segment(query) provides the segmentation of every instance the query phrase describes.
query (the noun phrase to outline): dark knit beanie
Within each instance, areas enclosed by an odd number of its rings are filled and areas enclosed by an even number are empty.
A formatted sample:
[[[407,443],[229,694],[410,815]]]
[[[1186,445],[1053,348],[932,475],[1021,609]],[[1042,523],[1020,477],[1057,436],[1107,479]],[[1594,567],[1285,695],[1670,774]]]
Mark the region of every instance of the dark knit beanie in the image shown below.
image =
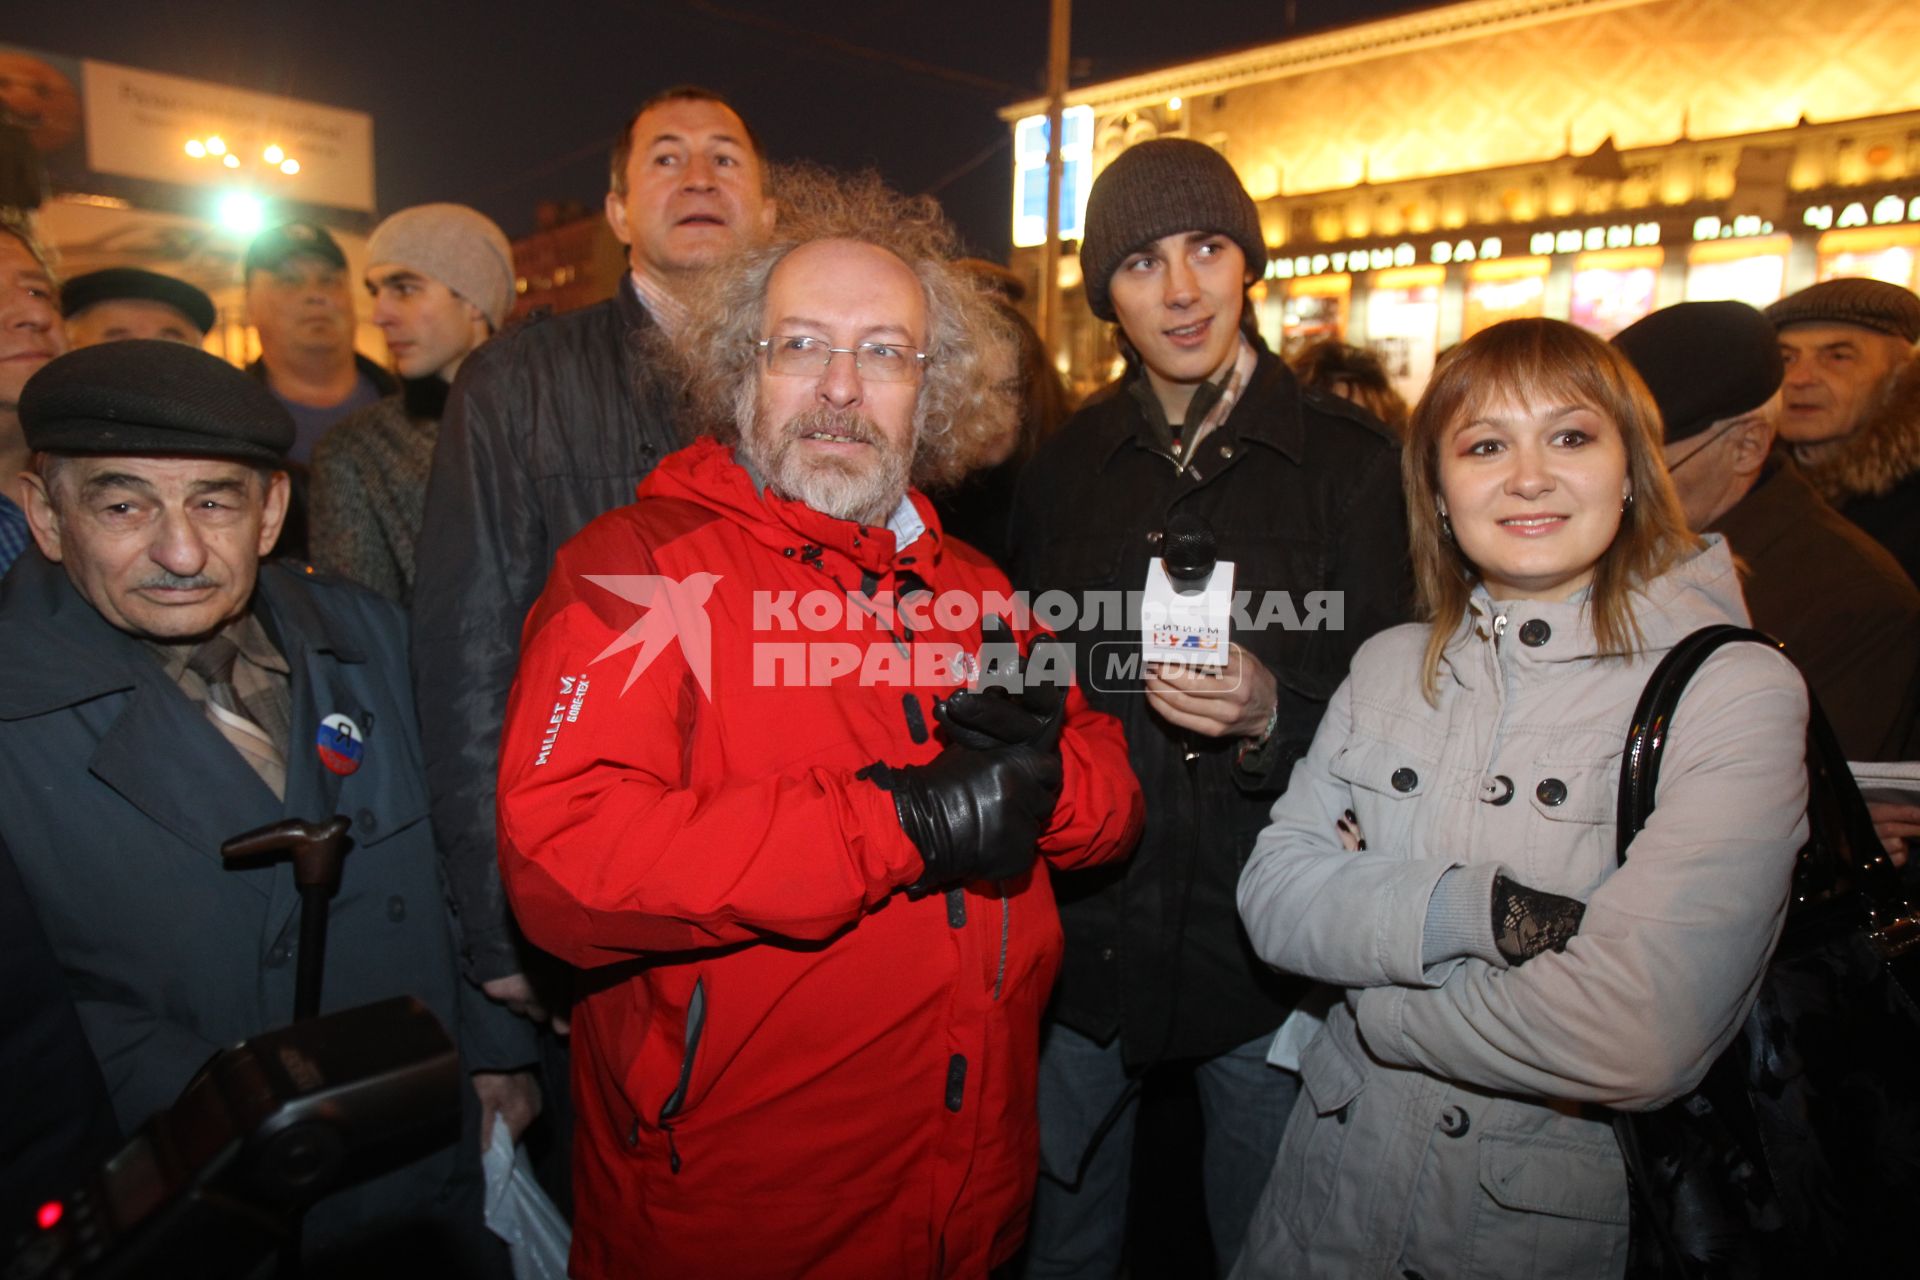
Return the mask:
[[[1125,256],[1167,235],[1193,231],[1226,234],[1243,250],[1248,269],[1257,276],[1266,264],[1267,252],[1255,206],[1229,162],[1211,147],[1190,139],[1164,138],[1142,142],[1120,153],[1097,178],[1087,200],[1084,237],[1080,253],[1085,292],[1092,314],[1109,322],[1116,319],[1110,300],[1110,282]]]
[[[1777,331],[1799,323],[1837,323],[1855,325],[1895,336],[1910,344],[1920,340],[1920,297],[1900,286],[1876,280],[1861,278],[1844,278],[1820,282],[1769,305],[1765,314]]]
[[[131,339],[97,344],[57,357],[32,375],[21,392],[19,414],[28,448],[59,453],[220,457],[276,465],[282,462],[296,434],[293,419],[262,381],[197,348],[173,341]]]
[[[1784,365],[1773,325],[1755,308],[1737,301],[1684,302],[1656,311],[1621,331],[1613,340],[1651,390],[1665,425],[1665,443],[1672,444],[1699,434],[1715,423],[1745,414],[1763,405],[1779,388],[1784,378]]]

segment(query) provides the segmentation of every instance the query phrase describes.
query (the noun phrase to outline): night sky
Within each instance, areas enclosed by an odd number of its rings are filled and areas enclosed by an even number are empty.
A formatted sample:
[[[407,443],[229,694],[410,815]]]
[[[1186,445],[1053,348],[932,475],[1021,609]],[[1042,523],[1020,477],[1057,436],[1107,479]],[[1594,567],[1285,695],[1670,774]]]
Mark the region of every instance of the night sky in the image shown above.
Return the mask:
[[[803,5],[754,0],[666,3],[356,0],[298,4],[277,0],[42,0],[8,6],[0,41],[307,99],[372,114],[381,212],[436,199],[478,206],[515,237],[533,229],[537,201],[575,198],[596,206],[606,190],[604,152],[634,104],[676,81],[705,84],[731,97],[761,135],[775,160],[805,157],[841,167],[876,166],[894,186],[938,195],[976,252],[1003,259],[1007,250],[1012,161],[998,107],[1045,90],[1047,0],[984,0],[952,5],[842,0]],[[1075,6],[1074,84],[1104,80],[1287,37],[1290,8],[1299,34],[1426,6],[1379,0],[1083,0]]]

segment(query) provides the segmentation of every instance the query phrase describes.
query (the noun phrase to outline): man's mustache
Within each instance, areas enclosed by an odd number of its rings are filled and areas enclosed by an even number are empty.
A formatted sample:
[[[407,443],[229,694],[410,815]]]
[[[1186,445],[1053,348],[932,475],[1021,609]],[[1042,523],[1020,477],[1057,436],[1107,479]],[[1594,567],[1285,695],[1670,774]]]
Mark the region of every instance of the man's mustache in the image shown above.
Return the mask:
[[[839,410],[819,407],[792,418],[786,423],[783,434],[787,439],[796,440],[817,432],[840,436],[869,445],[879,446],[883,440],[876,423],[854,410]]]
[[[139,589],[191,590],[197,589],[216,588],[221,585],[217,580],[206,574],[181,576],[164,570],[138,583]]]

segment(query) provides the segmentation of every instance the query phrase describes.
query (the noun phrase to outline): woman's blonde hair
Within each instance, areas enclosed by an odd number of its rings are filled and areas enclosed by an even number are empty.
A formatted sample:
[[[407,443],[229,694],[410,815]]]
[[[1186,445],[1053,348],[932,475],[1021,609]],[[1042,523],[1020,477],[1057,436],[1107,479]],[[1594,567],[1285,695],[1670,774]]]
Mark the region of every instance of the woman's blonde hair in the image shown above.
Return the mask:
[[[1423,689],[1430,702],[1437,698],[1439,664],[1446,646],[1459,626],[1480,575],[1451,536],[1440,514],[1439,465],[1442,443],[1459,424],[1505,401],[1572,403],[1600,413],[1619,430],[1624,445],[1632,498],[1623,511],[1619,530],[1596,564],[1588,605],[1601,653],[1620,656],[1636,651],[1643,640],[1630,598],[1634,591],[1673,566],[1701,543],[1690,531],[1664,466],[1661,419],[1653,398],[1624,355],[1599,338],[1566,322],[1538,318],[1506,321],[1482,330],[1444,356],[1411,416],[1402,461],[1412,564],[1420,609],[1431,626],[1423,662]]]
[[[983,287],[955,262],[956,236],[934,199],[899,195],[872,173],[843,175],[805,164],[778,168],[769,177],[779,219],[771,237],[746,245],[705,272],[687,296],[688,317],[672,340],[691,407],[690,432],[734,444],[753,421],[760,375],[758,350],[770,277],[791,251],[815,241],[843,239],[872,245],[894,254],[912,270],[922,286],[927,308],[926,370],[915,410],[916,442],[910,481],[920,487],[957,482],[1005,434],[1005,414],[992,395],[985,356],[993,345],[1013,343]]]

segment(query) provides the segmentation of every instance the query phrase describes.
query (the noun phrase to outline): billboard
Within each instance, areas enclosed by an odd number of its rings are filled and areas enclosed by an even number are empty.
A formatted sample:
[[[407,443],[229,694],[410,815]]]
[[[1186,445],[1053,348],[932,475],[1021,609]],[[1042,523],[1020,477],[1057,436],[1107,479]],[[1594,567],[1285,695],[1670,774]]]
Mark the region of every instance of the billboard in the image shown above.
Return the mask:
[[[182,187],[245,192],[262,199],[372,213],[375,206],[371,116],[363,113],[186,78],[0,43],[0,184],[9,190],[28,181],[36,159],[57,192],[94,192],[111,185],[99,179],[130,179]],[[35,201],[1,195],[0,203]]]

